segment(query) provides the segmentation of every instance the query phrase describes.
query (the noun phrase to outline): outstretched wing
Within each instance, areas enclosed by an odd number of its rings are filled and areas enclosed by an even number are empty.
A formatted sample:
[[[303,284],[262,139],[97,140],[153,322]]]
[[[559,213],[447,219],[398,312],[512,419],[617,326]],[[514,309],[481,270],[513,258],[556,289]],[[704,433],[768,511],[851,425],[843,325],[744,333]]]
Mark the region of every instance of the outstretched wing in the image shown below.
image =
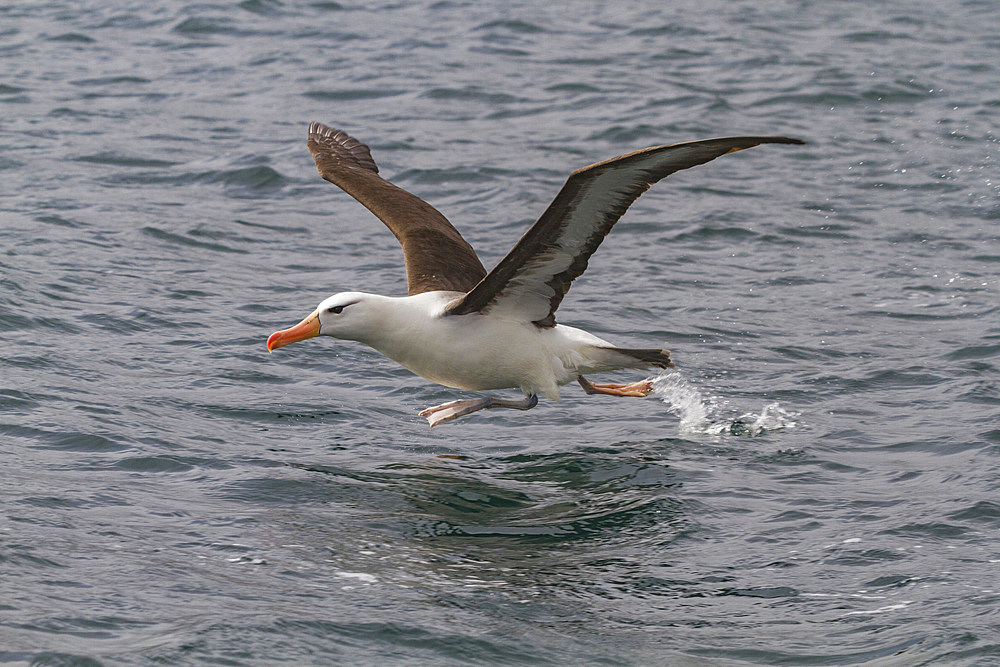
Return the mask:
[[[421,199],[381,178],[368,147],[345,133],[314,121],[310,126],[307,145],[315,160],[320,175],[352,196],[385,223],[400,243],[403,249],[410,295],[437,290],[468,291],[481,281],[486,272],[473,249],[441,213]]]
[[[725,154],[765,143],[803,144],[801,140],[784,137],[758,137],[750,136],[713,139],[652,147],[585,167],[574,172],[548,208],[513,248],[487,276],[468,293],[449,307],[448,314],[461,315],[477,312],[488,312],[545,326],[555,326],[554,314],[574,279],[583,273],[593,252],[632,203],[654,183],[677,171],[705,163]]]

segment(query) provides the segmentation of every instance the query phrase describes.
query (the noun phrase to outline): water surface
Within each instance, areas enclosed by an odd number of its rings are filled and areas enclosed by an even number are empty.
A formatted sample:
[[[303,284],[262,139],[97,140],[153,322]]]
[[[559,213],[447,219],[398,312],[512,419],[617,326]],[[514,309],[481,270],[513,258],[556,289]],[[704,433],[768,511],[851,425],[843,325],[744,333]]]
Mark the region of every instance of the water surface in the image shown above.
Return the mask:
[[[0,9],[0,476],[0,660],[15,664],[853,664],[991,664],[1000,658],[997,575],[1000,519],[1000,183],[997,178],[1000,41],[992,3],[621,3],[543,7],[533,3],[310,3],[64,2],[10,2]],[[731,134],[784,134],[809,140],[805,147],[763,146],[675,175],[651,189],[622,220],[563,302],[558,318],[623,345],[668,347],[678,365],[645,400],[590,397],[573,387],[529,412],[490,411],[430,430],[416,411],[462,395],[423,381],[361,346],[324,339],[266,354],[266,335],[297,321],[330,293],[350,289],[397,295],[405,291],[401,255],[388,230],[353,200],[319,178],[304,144],[312,119],[343,128],[370,145],[383,175],[441,208],[492,266],[545,207],[573,168],[649,145]]]

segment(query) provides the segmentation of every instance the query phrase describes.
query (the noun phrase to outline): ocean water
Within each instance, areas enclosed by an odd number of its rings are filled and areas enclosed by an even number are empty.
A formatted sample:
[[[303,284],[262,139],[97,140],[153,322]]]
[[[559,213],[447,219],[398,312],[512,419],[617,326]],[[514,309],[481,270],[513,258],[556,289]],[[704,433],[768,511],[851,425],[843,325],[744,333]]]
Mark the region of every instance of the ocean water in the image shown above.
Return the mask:
[[[641,2],[546,4],[518,2],[47,1],[7,1],[0,14],[0,663],[41,665],[206,664],[992,665],[1000,661],[1000,18],[993,2]],[[580,166],[651,145],[726,135],[782,134],[806,139],[808,146],[761,146],[675,175],[651,188],[616,227],[561,305],[557,318],[623,345],[668,347],[677,364],[644,400],[588,396],[574,386],[529,412],[489,411],[429,430],[418,410],[466,395],[422,380],[359,345],[322,338],[267,354],[263,342],[336,291],[405,292],[401,252],[381,222],[317,174],[304,140],[313,119],[343,128],[369,145],[385,176],[441,208],[492,267]],[[623,372],[594,380],[635,381],[643,374]]]

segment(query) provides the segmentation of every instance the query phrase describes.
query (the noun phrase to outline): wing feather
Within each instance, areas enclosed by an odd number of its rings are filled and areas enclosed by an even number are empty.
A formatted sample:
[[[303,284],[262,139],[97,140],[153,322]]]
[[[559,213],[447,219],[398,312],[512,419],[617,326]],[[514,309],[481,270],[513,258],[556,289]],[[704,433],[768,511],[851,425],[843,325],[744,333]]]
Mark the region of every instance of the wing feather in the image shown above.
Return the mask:
[[[410,295],[439,290],[466,292],[480,282],[486,272],[472,247],[442,214],[422,199],[396,186],[382,178],[367,146],[345,133],[314,121],[309,128],[307,145],[314,158],[320,175],[352,196],[386,224],[402,246]]]
[[[725,154],[765,143],[803,144],[801,140],[784,137],[756,137],[750,136],[713,139],[653,147],[587,166],[572,173],[563,187],[543,214],[489,274],[463,297],[449,306],[448,314],[459,315],[482,312],[533,322],[539,326],[555,326],[554,314],[574,279],[583,273],[593,252],[632,203],[654,183],[677,171],[705,163]]]

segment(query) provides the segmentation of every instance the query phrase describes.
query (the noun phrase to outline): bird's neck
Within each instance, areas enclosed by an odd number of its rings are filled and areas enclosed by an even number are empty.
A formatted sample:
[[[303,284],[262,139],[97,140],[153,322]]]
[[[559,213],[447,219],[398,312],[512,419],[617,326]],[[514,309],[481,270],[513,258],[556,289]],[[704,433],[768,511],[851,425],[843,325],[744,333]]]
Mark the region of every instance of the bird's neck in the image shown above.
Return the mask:
[[[414,347],[426,342],[435,335],[436,325],[445,305],[453,299],[442,292],[430,292],[418,295],[403,297],[376,297],[368,325],[355,339],[377,350],[386,356],[405,365],[406,358],[413,352]]]

